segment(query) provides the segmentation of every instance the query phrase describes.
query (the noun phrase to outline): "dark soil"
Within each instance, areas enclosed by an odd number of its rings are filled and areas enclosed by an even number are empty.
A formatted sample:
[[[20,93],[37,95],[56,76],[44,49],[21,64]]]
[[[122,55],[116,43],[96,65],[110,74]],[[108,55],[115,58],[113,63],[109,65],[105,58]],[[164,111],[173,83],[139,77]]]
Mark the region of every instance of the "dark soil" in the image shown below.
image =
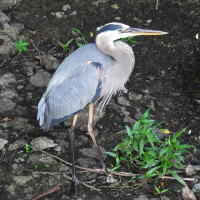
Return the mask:
[[[96,33],[96,28],[110,22],[117,21],[115,17],[121,17],[120,22],[139,28],[160,30],[169,32],[169,35],[153,37],[149,37],[141,36],[134,39],[139,43],[133,47],[136,59],[135,67],[129,81],[126,86],[129,92],[132,91],[139,93],[144,90],[148,90],[151,97],[155,99],[155,111],[151,111],[152,117],[158,121],[165,121],[161,128],[166,128],[173,132],[177,132],[186,127],[193,132],[189,136],[186,132],[181,139],[181,143],[194,144],[197,150],[200,146],[200,132],[199,128],[200,118],[200,105],[197,100],[200,100],[200,56],[199,41],[194,37],[199,31],[199,19],[200,14],[198,1],[192,0],[170,0],[160,1],[156,10],[156,0],[145,1],[141,0],[111,0],[106,3],[100,3],[95,5],[98,1],[92,0],[88,1],[70,0],[37,0],[31,1],[27,0],[23,0],[19,6],[5,13],[15,22],[19,22],[25,24],[25,29],[23,33],[26,41],[33,41],[38,47],[39,51],[51,52],[56,49],[54,56],[62,60],[66,55],[61,54],[62,50],[58,45],[58,41],[65,43],[73,37],[71,33],[70,28],[74,27],[79,29],[86,38],[87,42],[94,42],[94,37],[90,37],[90,32]],[[118,193],[117,199],[133,199],[134,195],[142,194],[147,195],[149,200],[157,197],[152,193],[154,182],[152,181],[149,187],[142,186],[137,189],[106,189],[100,194],[93,192],[84,187],[80,186],[80,194],[86,193],[86,198],[82,195],[82,199],[111,199]],[[29,141],[34,137],[48,134],[41,131],[36,120],[36,111],[30,107],[36,105],[44,92],[44,88],[29,88],[34,94],[32,98],[27,98],[19,104],[30,108],[25,116],[35,128],[24,137]],[[123,117],[116,110],[107,108],[105,116],[98,123],[97,127],[104,126],[99,130],[101,135],[108,135],[116,133],[124,127]],[[182,199],[180,192],[176,192],[183,187],[178,183],[165,181],[166,188],[170,190],[164,194],[171,200],[174,199]],[[28,85],[29,81],[20,64],[15,66],[9,65],[5,70],[15,73],[18,82],[22,81],[23,85]],[[134,119],[138,109],[143,113],[149,106],[150,101],[146,99],[133,103],[130,109],[131,117]],[[72,9],[66,12],[67,16],[65,19],[58,19],[50,13],[62,11],[62,5],[69,4]],[[41,65],[36,57],[38,55],[36,51],[28,51],[20,58]],[[195,165],[200,164],[199,155],[194,153],[191,159],[188,159],[186,163]],[[102,145],[108,151],[116,145],[120,140],[119,138],[110,143],[105,141]],[[45,199],[60,199],[60,193],[55,192]],[[13,118],[14,112],[6,113],[5,117]],[[110,8],[112,4],[117,4],[119,9]],[[42,193],[42,187],[36,191],[37,195]],[[78,47],[74,42],[71,47],[71,50]],[[77,15],[68,15],[73,11],[77,11]],[[36,35],[29,31],[37,31]],[[26,92],[22,90],[20,95]],[[55,128],[55,131],[63,126]],[[109,165],[110,160],[106,162]]]

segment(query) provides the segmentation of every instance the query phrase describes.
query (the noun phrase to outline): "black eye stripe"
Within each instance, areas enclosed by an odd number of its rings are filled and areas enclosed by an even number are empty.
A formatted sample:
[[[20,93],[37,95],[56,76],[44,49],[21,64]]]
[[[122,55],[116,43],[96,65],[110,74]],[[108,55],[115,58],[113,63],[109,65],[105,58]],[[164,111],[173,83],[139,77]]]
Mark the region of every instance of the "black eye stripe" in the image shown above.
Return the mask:
[[[111,31],[114,30],[120,29],[124,28],[120,25],[113,24],[109,24],[100,29],[98,33],[96,34],[98,35],[100,33],[111,30]]]

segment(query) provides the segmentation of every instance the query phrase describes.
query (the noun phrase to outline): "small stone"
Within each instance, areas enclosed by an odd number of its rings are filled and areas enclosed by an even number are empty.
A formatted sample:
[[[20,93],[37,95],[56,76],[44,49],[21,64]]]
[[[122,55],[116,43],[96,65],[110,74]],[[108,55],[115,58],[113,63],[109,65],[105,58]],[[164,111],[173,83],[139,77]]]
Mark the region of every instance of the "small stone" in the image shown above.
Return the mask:
[[[192,191],[195,193],[200,193],[200,183],[198,183],[194,185]]]
[[[10,73],[7,73],[1,76],[0,77],[0,87],[3,87],[15,82],[16,80],[15,75]]]
[[[43,56],[44,61],[44,65],[47,70],[56,70],[60,64],[61,63],[57,60],[59,59],[54,58],[51,54],[48,54]]]
[[[60,19],[65,17],[65,13],[63,12],[57,12],[56,11],[55,16]]]
[[[10,19],[4,12],[0,11],[0,23],[4,24],[5,23],[9,23],[10,21]]]
[[[35,163],[43,163],[47,164],[46,163],[50,164],[58,162],[51,156],[46,154],[31,153],[33,154],[30,154],[28,158],[28,162]]]
[[[2,150],[4,146],[8,143],[8,140],[7,140],[0,138],[0,150]]]
[[[107,176],[106,181],[108,183],[115,183],[119,181],[111,176]]]
[[[128,116],[125,116],[123,121],[126,123],[127,123],[133,124],[137,121]]]
[[[9,99],[18,98],[19,96],[17,92],[15,91],[17,90],[6,88],[2,90],[0,94],[0,97]]]
[[[97,165],[97,163],[93,160],[95,159],[82,157],[80,159],[79,157],[76,161],[80,166],[85,167],[93,167]]]
[[[195,166],[193,166],[189,164],[189,166],[188,164],[185,170],[186,171],[186,175],[191,176],[196,174],[196,170]]]
[[[35,75],[31,76],[30,81],[31,84],[36,87],[43,87],[47,86],[48,82],[49,84],[50,78],[50,73],[49,73],[45,71],[40,71],[42,72],[37,72]]]
[[[73,11],[70,15],[72,16],[76,16],[77,15],[77,11]]]
[[[24,139],[20,139],[16,141],[12,144],[10,144],[8,150],[11,151],[21,148],[25,147],[25,146],[27,143]]]
[[[142,94],[139,94],[134,92],[130,92],[128,96],[129,100],[132,101],[137,101],[142,99]]]
[[[90,158],[98,158],[96,150],[94,147],[94,146],[91,148],[87,148],[79,149],[79,150],[81,153],[83,155]],[[101,146],[99,146],[101,152],[104,159],[108,158],[107,157],[106,150]]]
[[[68,3],[67,5],[63,5],[62,8],[62,10],[66,12],[66,11],[71,9],[70,5]]]
[[[125,97],[121,96],[117,98],[117,103],[124,106],[131,106],[130,102],[125,98]]]
[[[149,95],[149,93],[150,95],[149,90],[141,90],[141,93],[147,95]]]
[[[29,181],[33,179],[33,177],[31,176],[14,176],[13,179],[17,185],[22,186],[26,186]]]
[[[190,190],[188,186],[186,186],[182,188],[182,196],[184,200],[196,200],[196,198],[193,192],[193,191]]]
[[[5,98],[1,100],[0,101],[0,113],[4,113],[3,112],[11,110],[15,108],[16,107],[16,103],[9,99],[5,99]]]
[[[31,144],[32,146],[41,150],[48,148],[55,147],[57,144],[54,143],[54,141],[46,137],[40,137],[33,139],[31,142]]]

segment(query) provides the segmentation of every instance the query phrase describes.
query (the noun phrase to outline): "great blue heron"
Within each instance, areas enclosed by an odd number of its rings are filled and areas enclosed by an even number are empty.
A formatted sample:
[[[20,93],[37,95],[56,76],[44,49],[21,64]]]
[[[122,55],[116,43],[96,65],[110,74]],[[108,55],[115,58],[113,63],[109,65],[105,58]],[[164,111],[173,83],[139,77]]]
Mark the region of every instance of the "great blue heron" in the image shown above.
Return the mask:
[[[113,23],[115,22],[104,25],[97,34],[95,43],[88,44],[79,48],[66,58],[63,61],[54,74],[49,83],[46,91],[43,95],[38,105],[38,112],[37,119],[46,132],[50,127],[63,121],[72,116],[74,116],[70,134],[72,161],[72,177],[74,184],[78,183],[75,173],[74,146],[74,130],[78,114],[85,106],[89,104],[89,110],[88,131],[91,137],[95,147],[103,169],[105,170],[106,168],[105,164],[95,138],[92,126],[93,110],[93,103],[102,97],[102,106],[109,101],[112,95],[123,89],[124,84],[126,83],[133,69],[135,61],[134,54],[131,47],[118,39],[125,38],[130,36],[147,35],[163,35],[168,33],[154,30],[149,30],[134,28],[121,23]]]

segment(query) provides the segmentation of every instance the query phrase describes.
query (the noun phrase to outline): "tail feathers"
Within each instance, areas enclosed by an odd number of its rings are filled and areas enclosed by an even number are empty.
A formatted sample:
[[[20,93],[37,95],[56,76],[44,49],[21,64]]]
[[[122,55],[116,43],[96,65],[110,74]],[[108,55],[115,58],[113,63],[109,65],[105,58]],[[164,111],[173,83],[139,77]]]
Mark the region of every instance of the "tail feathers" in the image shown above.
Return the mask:
[[[44,118],[46,106],[45,97],[43,96],[40,101],[38,105],[38,107],[37,120],[39,120],[39,125],[42,127],[44,127]]]

